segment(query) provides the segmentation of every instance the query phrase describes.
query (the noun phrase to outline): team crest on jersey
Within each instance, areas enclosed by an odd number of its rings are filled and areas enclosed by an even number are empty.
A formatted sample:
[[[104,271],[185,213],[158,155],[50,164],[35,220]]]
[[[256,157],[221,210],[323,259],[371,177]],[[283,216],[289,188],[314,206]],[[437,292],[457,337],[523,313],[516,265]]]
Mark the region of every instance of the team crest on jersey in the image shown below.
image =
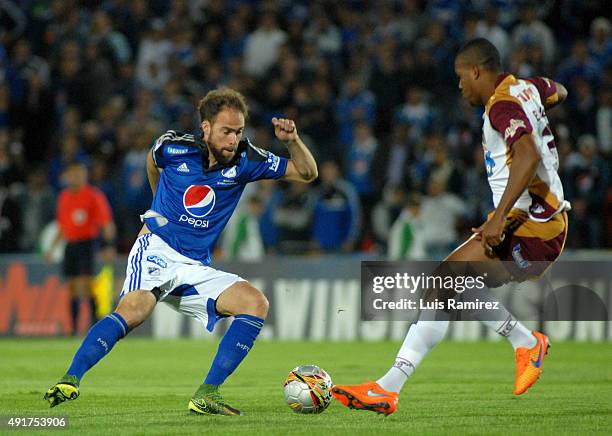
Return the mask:
[[[232,178],[236,177],[237,173],[237,168],[235,164],[234,166],[222,170],[221,172],[222,176],[226,177],[227,178]]]
[[[186,190],[183,196],[183,205],[188,214],[194,217],[199,218],[207,216],[213,209],[215,204],[215,192],[209,185],[191,185]]]
[[[517,264],[521,269],[525,269],[529,267],[530,263],[525,259],[523,257],[521,253],[521,248],[520,244],[517,244],[513,247],[512,252],[512,256]]]
[[[280,162],[280,158],[272,153],[268,153],[267,162],[269,165],[269,169],[276,172],[278,169]]]
[[[504,135],[504,139],[507,140],[515,135],[518,129],[522,127],[522,128],[526,128],[524,121],[519,119],[511,119],[509,124],[511,124],[506,129]]]
[[[161,267],[162,268],[166,268],[167,266],[167,264],[165,260],[160,257],[156,255],[148,255],[147,257],[147,261],[155,264]]]
[[[493,174],[493,169],[495,166],[495,162],[493,158],[491,156],[491,151],[487,150],[485,154],[485,163],[487,174],[490,178]]]

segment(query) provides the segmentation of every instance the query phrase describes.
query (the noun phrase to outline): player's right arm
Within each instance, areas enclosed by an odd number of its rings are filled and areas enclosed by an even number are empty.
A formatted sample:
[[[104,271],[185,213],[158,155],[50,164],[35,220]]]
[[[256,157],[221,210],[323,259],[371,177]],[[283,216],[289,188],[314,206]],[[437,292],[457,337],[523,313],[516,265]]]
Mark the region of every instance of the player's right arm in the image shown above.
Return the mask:
[[[146,164],[149,183],[151,187],[153,194],[155,194],[157,185],[159,180],[161,169],[158,168],[153,158],[153,149],[147,154],[147,164]]]

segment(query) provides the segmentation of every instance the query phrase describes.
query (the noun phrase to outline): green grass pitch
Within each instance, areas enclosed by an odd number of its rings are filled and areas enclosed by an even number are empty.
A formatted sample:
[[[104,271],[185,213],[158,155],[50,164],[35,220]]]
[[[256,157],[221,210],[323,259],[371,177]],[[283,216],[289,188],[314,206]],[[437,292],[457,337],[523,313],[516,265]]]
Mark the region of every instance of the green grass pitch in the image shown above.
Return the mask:
[[[35,434],[196,434],[385,434],[519,434],[579,434],[608,433],[612,427],[612,344],[554,343],[544,365],[543,375],[531,390],[521,397],[513,396],[514,355],[510,346],[505,342],[441,343],[428,357],[402,391],[398,412],[386,418],[369,412],[348,410],[334,401],[322,415],[297,415],[284,404],[281,385],[288,371],[298,364],[315,363],[327,370],[335,383],[356,383],[380,376],[392,362],[398,347],[398,343],[337,343],[259,342],[235,374],[228,379],[222,391],[228,402],[246,413],[244,417],[196,416],[187,411],[188,400],[205,375],[216,349],[216,342],[192,340],[161,340],[126,338],[83,379],[80,398],[51,409],[42,399],[44,391],[62,375],[79,343],[77,339],[0,339],[0,415],[31,416],[68,416],[69,431],[35,431]],[[17,434],[4,428],[0,433]]]

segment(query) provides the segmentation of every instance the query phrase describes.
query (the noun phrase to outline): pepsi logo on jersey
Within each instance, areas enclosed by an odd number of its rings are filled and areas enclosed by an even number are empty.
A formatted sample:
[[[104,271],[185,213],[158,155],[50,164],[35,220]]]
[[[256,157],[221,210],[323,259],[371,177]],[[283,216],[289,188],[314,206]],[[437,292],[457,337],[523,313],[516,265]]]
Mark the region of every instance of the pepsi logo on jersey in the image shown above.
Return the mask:
[[[191,185],[186,190],[183,196],[183,205],[186,211],[192,217],[190,217],[185,214],[181,214],[178,222],[186,222],[194,227],[207,228],[208,226],[208,220],[198,219],[196,218],[202,218],[211,213],[214,207],[216,198],[214,190],[209,185]]]
[[[206,216],[213,210],[215,202],[215,192],[209,185],[191,185],[186,190],[183,196],[183,204],[186,211],[192,216],[197,218],[201,218]]]

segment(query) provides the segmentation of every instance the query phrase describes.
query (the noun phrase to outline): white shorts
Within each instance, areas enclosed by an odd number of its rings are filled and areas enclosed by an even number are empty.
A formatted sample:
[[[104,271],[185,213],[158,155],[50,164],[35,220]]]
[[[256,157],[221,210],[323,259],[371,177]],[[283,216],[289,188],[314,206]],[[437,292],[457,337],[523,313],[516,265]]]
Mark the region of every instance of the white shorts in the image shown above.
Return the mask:
[[[199,262],[182,255],[173,249],[156,235],[149,233],[138,237],[129,254],[125,281],[119,298],[130,292],[136,290],[151,290],[156,287],[161,289],[160,300],[168,304],[177,311],[195,318],[202,322],[211,333],[216,322],[225,316],[217,314],[215,308],[216,299],[223,291],[233,284],[244,279],[237,275],[221,271],[203,265]]]

